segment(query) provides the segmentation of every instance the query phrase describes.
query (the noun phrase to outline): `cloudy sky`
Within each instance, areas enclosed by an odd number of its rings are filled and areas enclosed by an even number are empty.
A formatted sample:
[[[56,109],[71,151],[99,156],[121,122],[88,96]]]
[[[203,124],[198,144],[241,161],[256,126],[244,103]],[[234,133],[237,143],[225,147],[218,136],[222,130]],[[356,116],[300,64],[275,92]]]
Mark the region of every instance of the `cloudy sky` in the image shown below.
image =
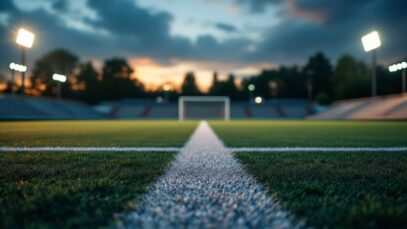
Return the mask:
[[[380,32],[383,44],[378,53],[378,58],[384,65],[405,58],[407,53],[407,12],[407,0],[401,0],[74,0],[0,0],[0,69],[5,70],[10,62],[19,59],[18,47],[14,43],[16,29],[20,26],[24,26],[36,32],[36,41],[29,55],[29,64],[50,50],[56,48],[66,48],[79,56],[82,61],[92,60],[98,66],[105,58],[116,57],[126,57],[136,70],[135,76],[150,86],[170,81],[180,83],[186,71],[194,69],[203,88],[210,83],[212,71],[217,70],[222,75],[232,72],[241,77],[257,73],[261,68],[271,68],[283,64],[303,64],[309,56],[318,51],[323,51],[333,62],[342,54],[349,53],[368,62],[369,56],[363,52],[360,37],[374,29]]]

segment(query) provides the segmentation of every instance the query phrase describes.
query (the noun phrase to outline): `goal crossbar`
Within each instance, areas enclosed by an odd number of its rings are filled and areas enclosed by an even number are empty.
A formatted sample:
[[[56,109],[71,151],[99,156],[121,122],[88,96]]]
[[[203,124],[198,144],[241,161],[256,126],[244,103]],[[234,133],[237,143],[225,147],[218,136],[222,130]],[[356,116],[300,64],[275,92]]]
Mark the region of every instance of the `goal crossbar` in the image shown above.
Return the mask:
[[[180,96],[178,102],[178,109],[179,119],[180,121],[185,120],[185,102],[224,102],[224,119],[226,120],[230,120],[230,98],[227,96]]]

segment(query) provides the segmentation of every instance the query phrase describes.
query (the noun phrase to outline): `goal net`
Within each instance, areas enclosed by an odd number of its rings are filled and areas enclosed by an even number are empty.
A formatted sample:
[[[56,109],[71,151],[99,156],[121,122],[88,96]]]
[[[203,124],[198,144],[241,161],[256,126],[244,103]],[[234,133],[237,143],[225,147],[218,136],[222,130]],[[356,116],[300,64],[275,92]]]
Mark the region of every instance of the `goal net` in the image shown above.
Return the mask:
[[[230,120],[230,102],[229,97],[223,96],[180,96],[178,103],[178,110],[179,120],[192,119],[219,119]]]

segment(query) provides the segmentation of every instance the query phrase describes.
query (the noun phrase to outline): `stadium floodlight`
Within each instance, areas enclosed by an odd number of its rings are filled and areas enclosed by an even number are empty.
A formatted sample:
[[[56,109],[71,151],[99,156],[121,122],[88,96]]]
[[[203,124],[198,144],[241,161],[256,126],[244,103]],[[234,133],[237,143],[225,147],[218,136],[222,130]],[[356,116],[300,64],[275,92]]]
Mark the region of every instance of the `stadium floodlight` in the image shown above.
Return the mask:
[[[381,42],[379,34],[377,31],[372,31],[372,32],[362,37],[361,39],[365,52],[371,52],[372,54],[372,97],[376,96],[377,95],[376,76],[376,49],[380,47],[381,46]]]
[[[254,101],[255,101],[256,104],[261,104],[263,101],[262,97],[258,96],[257,96]]]
[[[163,90],[166,91],[170,91],[171,90],[171,86],[167,84],[166,83],[163,87]]]
[[[249,103],[252,103],[253,99],[253,93],[255,89],[255,85],[254,84],[250,84],[248,85],[249,95]]]
[[[365,51],[368,52],[369,52],[378,48],[381,46],[381,42],[379,34],[377,31],[372,31],[372,32],[362,37],[361,40]]]
[[[18,31],[16,41],[16,43],[26,48],[31,48],[33,44],[35,37],[35,35],[30,31],[26,29],[22,28],[21,27]]]
[[[405,61],[389,66],[389,71],[392,72],[400,71],[401,69],[402,77],[402,93],[405,95],[407,95],[406,83],[406,76],[407,62],[403,62]]]
[[[27,68],[25,65],[22,65],[14,63],[10,63],[9,68],[14,71],[22,72],[26,72]]]
[[[168,84],[164,84],[163,86],[165,101],[168,102],[169,102],[169,91],[171,90],[171,86]]]
[[[13,63],[10,63],[9,67],[11,71],[11,91],[13,95],[15,91],[14,90],[16,84],[15,83],[15,73],[16,71],[21,72],[25,72],[27,69],[27,67],[23,65],[18,64],[11,62]]]
[[[17,44],[21,46],[21,64],[24,65],[25,65],[25,53],[27,48],[31,48],[33,45],[35,37],[34,33],[26,29],[22,28],[21,27],[18,31],[16,41]],[[21,92],[24,96],[25,92],[25,71],[23,71],[21,72],[22,80],[22,85]]]
[[[230,120],[230,100],[228,96],[180,96],[178,102],[178,110],[179,120],[182,121],[186,119],[217,119],[221,118],[225,120]]]
[[[67,77],[64,75],[58,74],[54,73],[56,74],[53,74],[52,79],[53,77],[53,80],[60,82],[66,82]]]
[[[61,97],[61,83],[62,83],[66,82],[67,78],[65,75],[59,74],[54,73],[52,77],[57,83],[57,98],[60,99]]]

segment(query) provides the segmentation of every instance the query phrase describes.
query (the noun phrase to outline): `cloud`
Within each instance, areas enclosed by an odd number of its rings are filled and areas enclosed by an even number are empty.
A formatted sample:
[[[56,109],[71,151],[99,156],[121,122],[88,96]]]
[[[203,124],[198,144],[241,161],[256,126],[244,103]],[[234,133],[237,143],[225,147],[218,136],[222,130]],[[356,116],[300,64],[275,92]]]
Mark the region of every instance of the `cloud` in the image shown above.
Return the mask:
[[[259,39],[240,37],[248,32],[242,25],[239,30],[230,23],[215,23],[212,27],[230,34],[232,38],[219,40],[204,32],[194,41],[182,36],[176,36],[171,33],[171,26],[177,15],[171,15],[164,10],[143,8],[133,0],[114,0],[106,1],[88,0],[84,7],[96,15],[91,17],[80,15],[70,19],[76,1],[54,0],[51,5],[54,12],[45,7],[21,11],[9,0],[0,0],[0,14],[7,14],[10,24],[6,26],[0,23],[0,57],[1,69],[6,69],[9,62],[19,60],[19,50],[14,44],[12,30],[25,22],[37,35],[34,47],[29,51],[28,59],[32,61],[54,48],[66,48],[80,56],[82,60],[97,58],[103,59],[115,56],[134,58],[149,58],[164,66],[172,65],[172,60],[193,60],[200,63],[208,61],[218,62],[220,64],[233,63],[243,66],[252,65],[256,63],[303,63],[312,54],[318,51],[323,51],[334,60],[343,53],[349,53],[362,57],[367,56],[361,48],[360,37],[374,28],[382,34],[383,44],[378,53],[379,60],[389,60],[405,57],[407,45],[407,32],[404,28],[407,15],[404,11],[407,4],[404,0],[377,0],[373,1],[363,0],[356,1],[348,0],[335,1],[321,0],[234,0],[241,7],[248,7],[252,13],[267,14],[266,7],[278,7],[279,13],[275,15],[279,20],[263,32]],[[263,15],[262,19],[267,19],[269,15]],[[81,22],[80,26],[71,26]]]
[[[1,70],[6,68],[4,64],[19,58],[18,48],[13,46],[14,42],[10,40],[12,36],[12,28],[17,28],[24,23],[37,34],[34,46],[29,52],[28,61],[33,61],[52,49],[57,48],[65,48],[80,56],[82,60],[96,57],[104,59],[114,56],[133,57],[148,57],[163,64],[171,64],[171,59],[186,59],[228,61],[232,60],[237,61],[246,53],[241,49],[250,43],[245,39],[231,39],[220,42],[210,35],[201,35],[195,43],[186,38],[170,35],[170,24],[174,17],[167,13],[142,8],[129,0],[100,1],[88,0],[88,8],[96,13],[97,17],[93,18],[88,17],[79,18],[86,27],[79,29],[67,23],[65,16],[70,6],[64,4],[56,7],[57,1],[51,6],[60,13],[55,14],[46,8],[37,7],[35,10],[21,11],[17,9],[10,14],[11,24],[4,26],[0,25],[0,49],[6,51],[0,57],[2,65]],[[14,5],[6,7],[10,13]],[[106,33],[100,33],[96,31],[106,31]]]
[[[69,7],[68,8],[68,4],[67,0],[56,0],[52,3],[52,7],[56,10],[61,12],[66,11],[67,11]]]
[[[115,0],[115,5],[110,2],[102,2],[95,0],[89,0],[89,6],[97,12],[99,20],[91,22],[92,25],[109,31],[116,38],[120,50],[126,50],[126,55],[148,56],[158,60],[163,63],[168,62],[172,59],[187,59],[206,60],[210,59],[222,61],[233,59],[237,61],[240,56],[244,55],[242,48],[248,45],[249,41],[245,39],[230,39],[220,42],[210,35],[202,35],[198,37],[195,43],[184,37],[170,35],[170,25],[174,16],[164,12],[157,11],[153,12],[147,9],[142,8],[131,1],[123,0]],[[230,25],[223,23],[217,23],[216,28],[231,31],[237,29]]]
[[[279,5],[283,3],[285,1],[283,0],[235,0],[236,3],[247,7],[251,13],[259,14],[260,13],[264,13],[267,6],[271,4],[272,5]]]
[[[383,46],[379,49],[380,60],[388,61],[391,59],[403,58],[407,52],[407,31],[401,27],[404,26],[402,22],[407,21],[407,14],[403,11],[407,6],[407,2],[400,0],[389,1],[385,0],[368,1],[368,0],[355,1],[351,0],[332,1],[322,0],[291,0],[279,3],[285,5],[280,13],[283,19],[280,23],[271,27],[263,33],[263,39],[256,47],[256,51],[247,59],[254,60],[265,60],[276,61],[281,63],[288,62],[305,62],[307,57],[317,51],[322,51],[328,54],[331,58],[335,59],[346,52],[359,57],[368,57],[362,49],[360,42],[360,37],[366,33],[374,29],[378,30],[382,34]],[[262,8],[267,4],[278,4],[278,1],[254,1],[250,3]]]
[[[230,24],[224,23],[217,23],[213,26],[218,29],[224,32],[233,33],[238,31],[236,27]]]
[[[376,3],[374,1],[366,0],[359,0],[357,1],[351,0],[331,1],[323,0],[287,0],[288,6],[288,11],[294,15],[298,16],[315,21],[321,23],[331,24],[340,23],[352,20],[355,15],[360,13],[367,9]],[[384,0],[379,0],[378,2]]]
[[[13,0],[1,0],[0,3],[0,13],[3,12],[11,11],[15,9],[15,7],[12,1]]]

